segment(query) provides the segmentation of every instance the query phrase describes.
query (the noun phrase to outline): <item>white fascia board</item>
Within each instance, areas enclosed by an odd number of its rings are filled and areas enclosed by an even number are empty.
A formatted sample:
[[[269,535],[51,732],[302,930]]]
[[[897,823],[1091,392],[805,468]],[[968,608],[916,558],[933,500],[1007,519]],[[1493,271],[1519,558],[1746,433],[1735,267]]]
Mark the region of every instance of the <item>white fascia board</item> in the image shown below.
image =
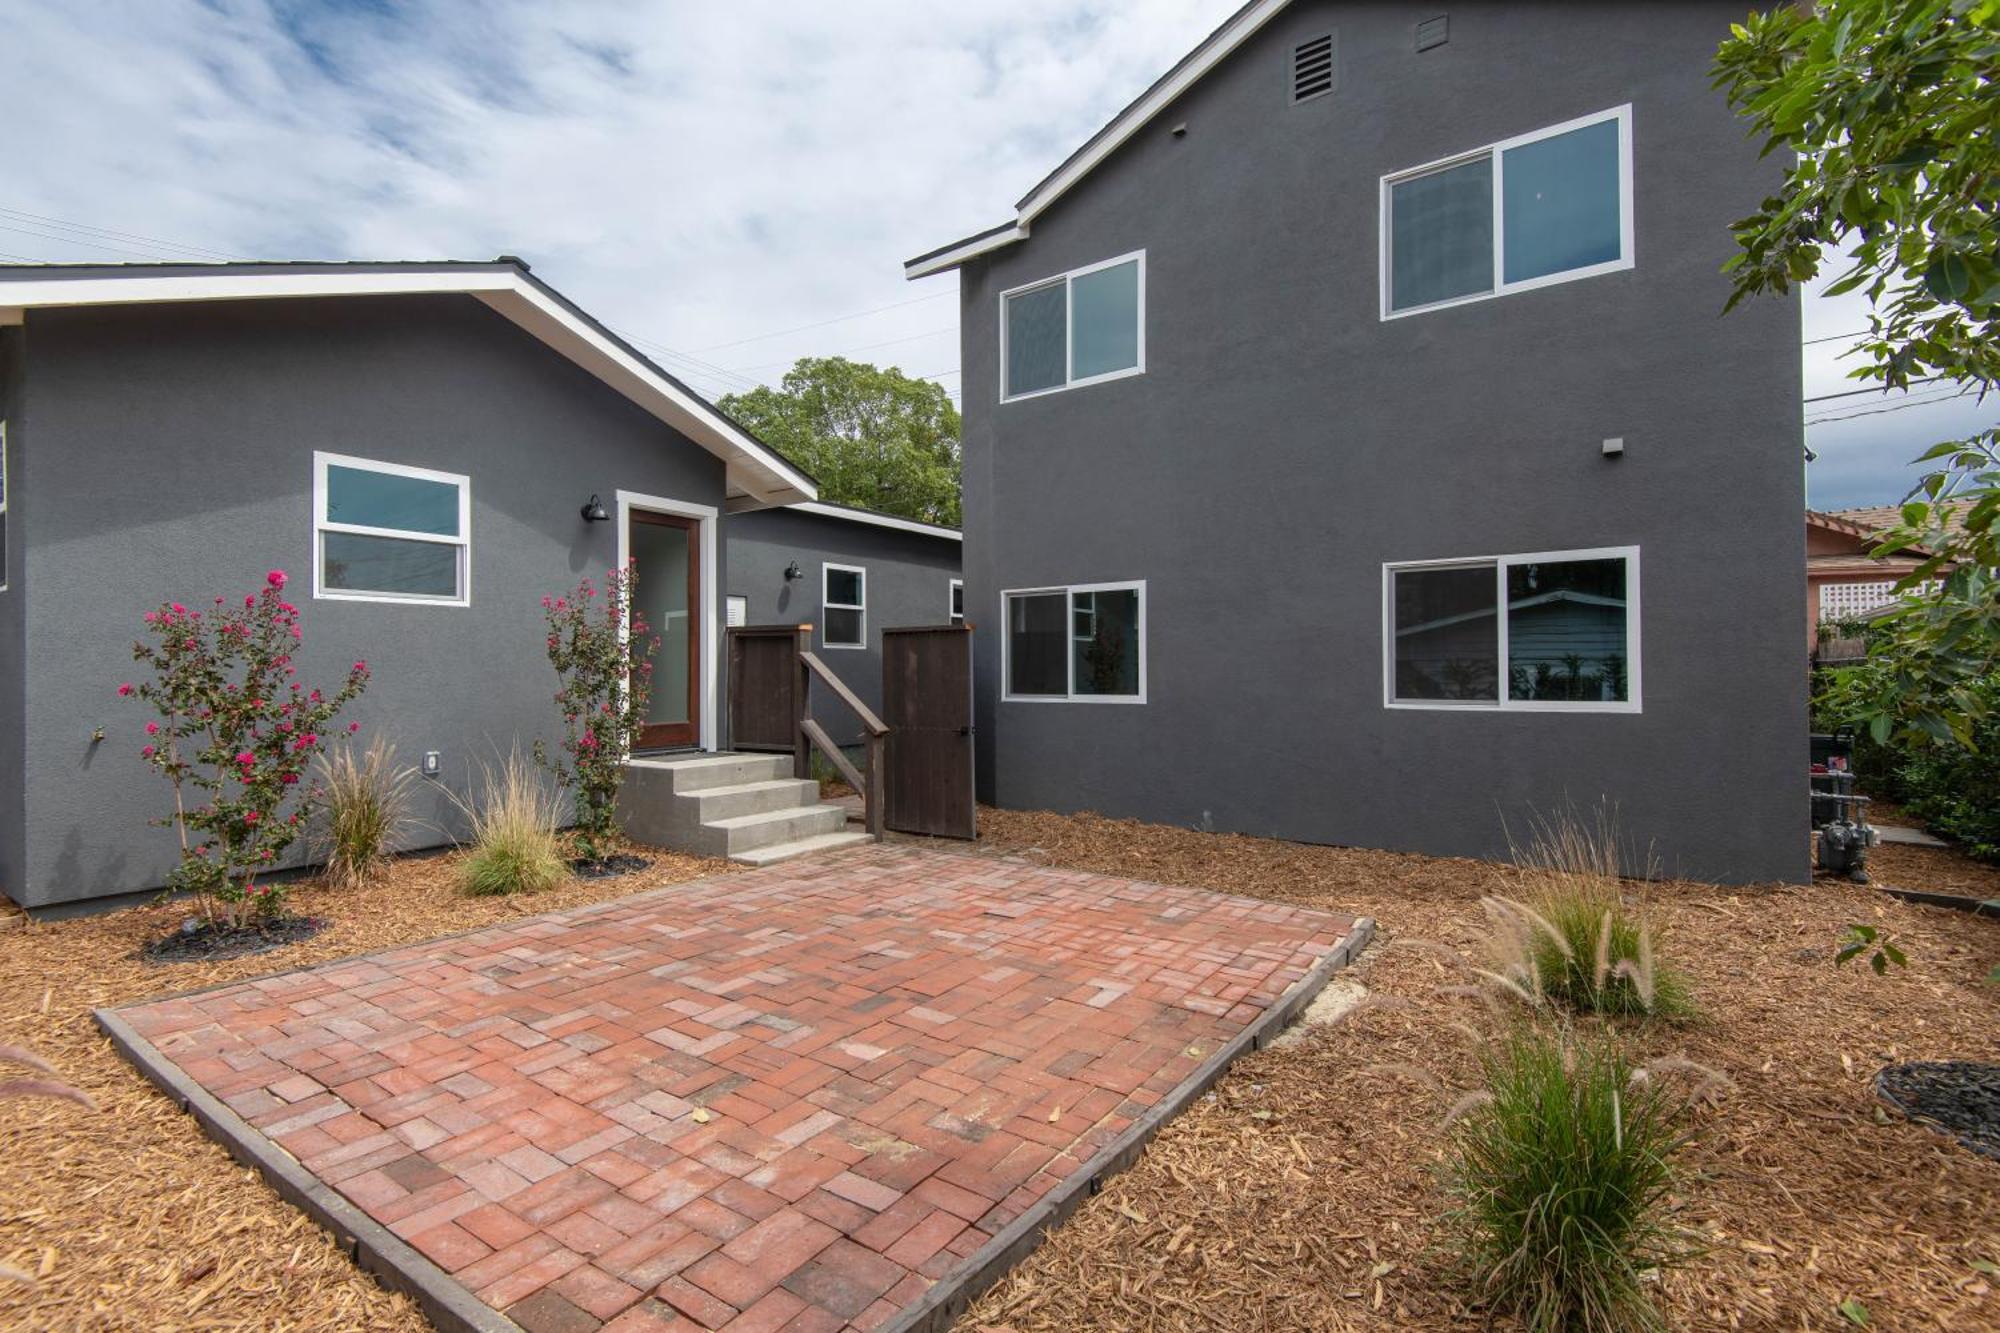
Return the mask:
[[[905,266],[906,280],[913,280],[957,268],[969,259],[1012,244],[1026,238],[1029,233],[1026,224],[1018,223],[1012,227],[968,240],[946,250],[922,259],[909,261]]]
[[[817,502],[797,502],[784,507],[794,510],[825,517],[887,528],[955,541],[963,541],[963,536],[960,530],[884,514],[859,511]]]
[[[470,294],[726,462],[731,487],[775,503],[817,498],[816,485],[701,400],[674,383],[513,267],[454,267],[352,271],[243,270],[165,274],[134,272],[95,278],[0,278],[0,307],[13,309],[304,297],[437,294]]]

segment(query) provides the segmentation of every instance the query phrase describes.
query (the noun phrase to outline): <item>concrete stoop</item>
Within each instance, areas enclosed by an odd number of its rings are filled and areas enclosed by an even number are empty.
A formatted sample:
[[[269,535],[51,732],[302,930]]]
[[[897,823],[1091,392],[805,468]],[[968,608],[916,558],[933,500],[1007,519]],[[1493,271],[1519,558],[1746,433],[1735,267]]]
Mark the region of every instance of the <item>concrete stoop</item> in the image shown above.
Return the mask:
[[[841,806],[820,802],[817,782],[791,777],[791,756],[726,753],[631,759],[619,800],[621,820],[628,835],[637,841],[705,856],[722,857],[753,865],[766,865],[811,853],[868,841],[866,833],[847,831],[847,811]]]

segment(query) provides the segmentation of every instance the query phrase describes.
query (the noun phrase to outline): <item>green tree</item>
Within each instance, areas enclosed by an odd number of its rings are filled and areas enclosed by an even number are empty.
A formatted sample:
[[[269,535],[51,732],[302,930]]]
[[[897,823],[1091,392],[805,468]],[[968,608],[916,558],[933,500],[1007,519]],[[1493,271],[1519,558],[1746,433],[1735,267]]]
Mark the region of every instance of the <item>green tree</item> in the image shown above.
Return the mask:
[[[957,526],[961,519],[960,415],[941,386],[931,381],[910,378],[894,367],[885,369],[839,357],[800,358],[776,390],[766,386],[721,398],[720,408],[816,476],[823,500],[869,508],[925,522]]]
[[[1853,377],[1898,390],[1933,379],[1962,383],[1984,395],[2000,378],[2000,92],[2000,0],[1822,0],[1751,15],[1719,48],[1715,81],[1773,149],[1796,153],[1780,192],[1733,228],[1740,250],[1726,265],[1736,287],[1729,303],[1807,283],[1836,254],[1851,260],[1827,294],[1864,291],[1871,303],[1870,332],[1857,348]],[[2000,427],[1935,446],[1916,461],[1930,468],[1903,505],[1900,525],[1882,536],[1878,554],[1919,543],[1935,553],[1898,584],[1905,603],[1872,644],[1868,661],[1838,678],[1828,701],[1882,741],[1917,748],[1969,746],[1994,697],[1989,682],[2000,665],[2000,530]]]

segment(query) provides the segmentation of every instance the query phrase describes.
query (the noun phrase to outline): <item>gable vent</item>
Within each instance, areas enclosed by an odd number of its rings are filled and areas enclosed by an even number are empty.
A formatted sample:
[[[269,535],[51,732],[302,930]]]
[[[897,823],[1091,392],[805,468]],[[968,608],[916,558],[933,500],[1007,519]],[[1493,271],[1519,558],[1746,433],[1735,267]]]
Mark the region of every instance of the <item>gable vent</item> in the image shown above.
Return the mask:
[[[1429,50],[1446,43],[1449,39],[1448,16],[1440,16],[1417,23],[1415,47],[1418,52]]]
[[[1294,48],[1292,78],[1292,101],[1297,103],[1329,93],[1334,89],[1334,39],[1331,33],[1314,37],[1298,44]]]

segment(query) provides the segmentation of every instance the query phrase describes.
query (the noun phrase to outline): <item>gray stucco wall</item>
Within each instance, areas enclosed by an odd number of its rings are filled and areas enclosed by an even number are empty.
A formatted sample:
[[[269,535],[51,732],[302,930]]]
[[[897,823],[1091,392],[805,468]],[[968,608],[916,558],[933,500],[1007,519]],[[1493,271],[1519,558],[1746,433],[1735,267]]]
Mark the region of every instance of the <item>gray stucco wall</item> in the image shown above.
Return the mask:
[[[0,421],[7,422],[7,479],[10,491],[5,540],[6,591],[0,591],[0,892],[9,892],[25,881],[25,789],[22,781],[25,753],[25,593],[21,570],[25,516],[18,496],[26,473],[26,425],[24,391],[25,349],[23,327],[0,327]]]
[[[370,660],[374,681],[349,716],[396,741],[403,762],[440,749],[447,783],[463,790],[477,764],[556,733],[539,600],[616,561],[616,523],[584,524],[577,511],[589,494],[628,490],[720,507],[725,487],[722,463],[470,297],[415,296],[33,311],[28,320],[28,374],[42,465],[25,477],[21,504],[61,520],[36,524],[26,554],[29,727],[26,867],[3,886],[18,900],[37,906],[156,887],[172,864],[172,834],[145,822],[170,808],[167,786],[136,758],[146,710],[116,696],[144,612],[171,598],[193,605],[254,590],[272,566],[288,570],[307,636],[300,671],[315,682],[334,680],[356,656]],[[313,453],[316,449],[466,474],[472,486],[471,606],[460,608],[311,599]],[[417,843],[441,842],[456,819],[439,789],[425,787]]]
[[[1003,588],[1148,579],[1148,704],[999,703],[1001,635],[977,637],[982,796],[1009,807],[1082,810],[1322,842],[1492,857],[1530,812],[1614,801],[1625,833],[1671,872],[1737,882],[1807,875],[1800,768],[1805,756],[1805,667],[1796,614],[1803,558],[1799,311],[1795,301],[1759,300],[1722,319],[1730,221],[1750,213],[1778,179],[1707,84],[1711,52],[1741,7],[1725,3],[1449,4],[1296,3],[1033,224],[1033,236],[963,269],[967,613],[998,626]],[[1642,547],[1644,711],[1640,715],[1393,711],[1383,707],[1383,562],[1629,545]],[[1636,268],[1386,322],[1378,309],[1378,185],[1383,175],[1629,102],[1634,106]],[[1145,374],[996,407],[998,292],[1140,248],[1147,252]],[[1338,31],[1340,89],[1330,97],[1289,105],[1290,47],[1330,27]],[[1412,25],[1448,9],[1449,44],[1418,55]],[[1626,439],[1622,460],[1599,455],[1610,436]]]
[[[960,575],[961,542],[787,509],[768,509],[731,516],[725,530],[729,553],[729,594],[747,597],[749,625],[813,624],[815,653],[879,716],[882,696],[881,629],[948,623],[950,580]],[[824,648],[821,611],[822,565],[829,562],[866,569],[866,649]],[[814,686],[815,719],[843,746],[860,743],[860,722],[822,686]],[[804,576],[795,582],[786,581],[783,571],[796,560]]]

